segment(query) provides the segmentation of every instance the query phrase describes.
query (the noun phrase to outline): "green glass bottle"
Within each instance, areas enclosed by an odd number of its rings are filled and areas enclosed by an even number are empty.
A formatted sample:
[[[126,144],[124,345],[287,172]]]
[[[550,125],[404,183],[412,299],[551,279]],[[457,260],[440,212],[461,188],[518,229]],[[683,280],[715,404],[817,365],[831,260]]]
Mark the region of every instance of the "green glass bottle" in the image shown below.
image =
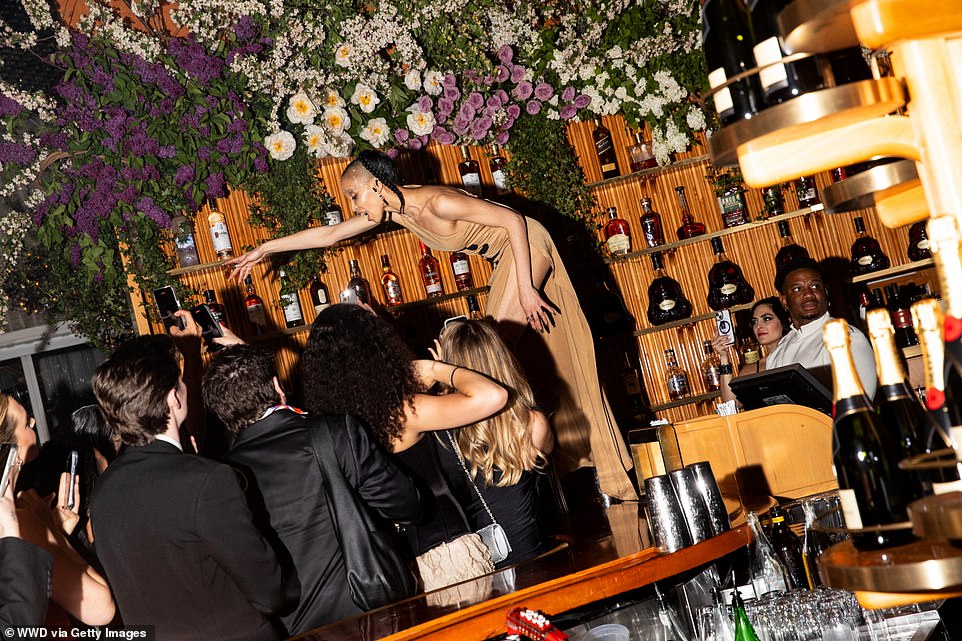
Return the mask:
[[[744,604],[737,589],[733,593],[732,605],[735,624],[735,631],[734,635],[735,641],[760,641],[759,637],[748,619]]]

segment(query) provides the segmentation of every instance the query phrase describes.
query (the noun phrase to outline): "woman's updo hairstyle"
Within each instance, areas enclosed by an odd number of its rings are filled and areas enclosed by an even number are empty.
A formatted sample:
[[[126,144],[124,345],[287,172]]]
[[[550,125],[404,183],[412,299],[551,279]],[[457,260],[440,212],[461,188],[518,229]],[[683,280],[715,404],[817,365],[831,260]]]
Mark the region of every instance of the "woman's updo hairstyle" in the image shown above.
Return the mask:
[[[397,169],[392,159],[385,153],[373,150],[364,150],[358,154],[357,158],[345,168],[344,173],[354,172],[360,166],[394,193],[400,199],[400,213],[404,212],[405,200],[398,186],[398,176]]]

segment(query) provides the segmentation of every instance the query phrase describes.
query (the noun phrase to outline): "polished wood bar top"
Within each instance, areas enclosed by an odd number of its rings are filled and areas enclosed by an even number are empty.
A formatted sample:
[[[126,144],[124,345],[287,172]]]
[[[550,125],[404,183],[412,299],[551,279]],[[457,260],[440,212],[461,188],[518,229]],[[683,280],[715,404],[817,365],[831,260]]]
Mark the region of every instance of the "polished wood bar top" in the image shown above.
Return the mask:
[[[751,536],[746,524],[740,525],[721,535],[671,554],[664,554],[657,548],[643,548],[646,535],[635,538],[634,549],[622,526],[634,517],[637,524],[637,503],[618,504],[624,524],[612,523],[608,533],[561,545],[538,558],[510,569],[449,588],[418,596],[308,633],[297,638],[314,641],[387,639],[393,641],[412,639],[478,641],[505,633],[506,613],[520,605],[553,614],[626,592],[704,565],[747,544]]]

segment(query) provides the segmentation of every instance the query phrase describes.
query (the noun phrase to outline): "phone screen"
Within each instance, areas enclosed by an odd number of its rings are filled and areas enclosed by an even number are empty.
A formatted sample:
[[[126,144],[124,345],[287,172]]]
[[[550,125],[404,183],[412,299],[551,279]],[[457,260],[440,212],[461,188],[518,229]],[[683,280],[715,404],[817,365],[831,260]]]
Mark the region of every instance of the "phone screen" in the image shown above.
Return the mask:
[[[224,347],[213,342],[213,339],[224,335],[217,321],[214,317],[209,307],[205,304],[201,304],[194,307],[191,311],[195,321],[202,327],[202,337],[210,351],[216,351]]]
[[[184,328],[184,322],[173,314],[180,309],[180,305],[173,287],[165,286],[154,290],[153,294],[162,321],[168,334],[172,327]]]
[[[2,474],[0,472],[0,496],[6,491],[10,478],[11,471],[17,459],[17,444],[9,443],[0,444],[0,460],[3,464]]]

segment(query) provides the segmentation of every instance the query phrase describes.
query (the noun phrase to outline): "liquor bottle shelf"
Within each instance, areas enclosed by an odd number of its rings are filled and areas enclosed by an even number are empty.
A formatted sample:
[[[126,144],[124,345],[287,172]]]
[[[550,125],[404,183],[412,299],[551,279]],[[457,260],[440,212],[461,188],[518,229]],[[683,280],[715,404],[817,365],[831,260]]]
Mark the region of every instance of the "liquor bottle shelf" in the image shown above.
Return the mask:
[[[873,167],[825,187],[822,193],[822,198],[827,214],[847,212],[874,206],[877,198],[880,200],[921,185],[915,163],[907,160],[900,160]]]
[[[700,163],[709,160],[710,156],[705,154],[673,162],[667,165],[654,167],[607,179],[587,184],[588,189],[603,186],[609,186],[665,172],[674,169],[678,169]]]
[[[670,329],[692,325],[699,322],[716,318],[714,312],[698,315],[635,331],[631,336],[642,336]],[[732,307],[729,311],[734,312],[750,309],[754,303],[749,303]]]
[[[930,258],[924,260],[911,262],[882,270],[879,270],[851,278],[852,284],[865,283],[873,283],[891,280],[903,275],[930,268],[934,266],[934,260]]]
[[[666,403],[651,406],[650,409],[653,412],[658,412],[678,407],[712,400],[721,396],[720,391],[716,391],[693,396],[687,397]]]
[[[850,13],[851,0],[796,0],[786,6],[779,14],[777,20],[784,38],[787,53],[802,51],[813,53],[823,53],[859,45]]]
[[[625,261],[655,253],[665,253],[681,247],[707,241],[713,238],[722,237],[740,232],[758,228],[799,217],[822,211],[823,205],[817,204],[808,208],[804,208],[769,218],[754,221],[689,238],[653,247],[649,247],[622,255],[606,257],[605,262],[610,264]]]
[[[400,304],[395,306],[385,306],[383,309],[389,313],[394,313],[415,308],[426,307],[446,301],[466,297],[470,295],[487,294],[490,288],[487,285],[466,290],[454,292],[435,297],[418,300]]]

